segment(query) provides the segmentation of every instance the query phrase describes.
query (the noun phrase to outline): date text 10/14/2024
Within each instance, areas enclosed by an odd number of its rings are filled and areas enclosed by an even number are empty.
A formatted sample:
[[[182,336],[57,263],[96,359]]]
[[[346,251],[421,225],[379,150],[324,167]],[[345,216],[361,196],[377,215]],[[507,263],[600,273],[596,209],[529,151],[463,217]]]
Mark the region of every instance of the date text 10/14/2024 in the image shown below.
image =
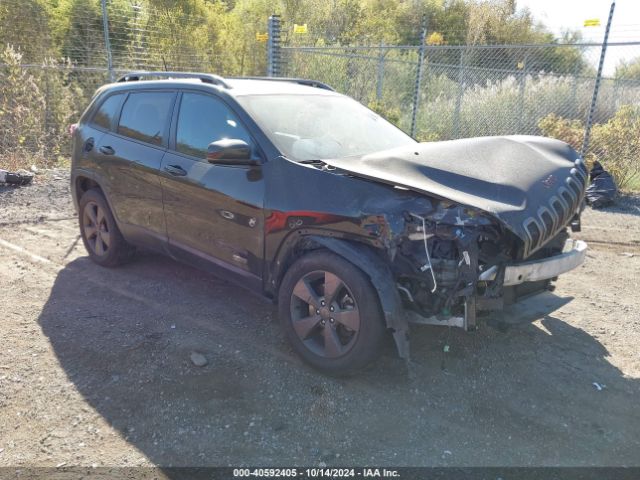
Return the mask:
[[[326,468],[318,467],[316,468],[242,468],[233,470],[233,478],[251,477],[256,478],[341,478],[399,478],[400,474],[397,470],[382,468]]]

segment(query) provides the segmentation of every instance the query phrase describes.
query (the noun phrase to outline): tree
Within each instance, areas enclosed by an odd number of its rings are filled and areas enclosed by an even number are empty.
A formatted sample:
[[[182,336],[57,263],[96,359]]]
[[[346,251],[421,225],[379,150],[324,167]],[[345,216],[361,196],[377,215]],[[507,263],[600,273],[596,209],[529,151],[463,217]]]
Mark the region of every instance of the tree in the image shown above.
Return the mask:
[[[616,79],[627,80],[640,80],[640,56],[627,61],[623,60],[617,65],[615,71],[614,76]]]
[[[102,16],[99,2],[91,0],[62,0],[55,11],[56,21],[56,32],[62,56],[70,59],[78,65],[89,66],[95,65],[97,59],[105,58]]]
[[[44,0],[31,0],[11,1],[3,0],[0,4],[0,51],[4,49],[6,45],[11,45],[20,51],[22,60],[27,63],[39,63],[46,56],[51,53],[54,43],[48,34],[51,30],[50,26],[51,14]]]

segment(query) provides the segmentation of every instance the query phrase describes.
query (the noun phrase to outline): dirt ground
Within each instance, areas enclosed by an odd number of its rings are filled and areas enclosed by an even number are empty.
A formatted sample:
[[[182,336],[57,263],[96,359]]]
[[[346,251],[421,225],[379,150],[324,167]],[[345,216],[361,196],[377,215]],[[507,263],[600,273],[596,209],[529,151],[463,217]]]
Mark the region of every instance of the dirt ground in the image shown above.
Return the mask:
[[[396,358],[391,342],[375,367],[352,379],[326,378],[302,364],[289,348],[277,324],[275,307],[222,280],[155,254],[142,253],[134,263],[115,270],[101,268],[89,261],[80,241],[65,171],[50,171],[34,185],[20,189],[0,187],[0,466],[180,466],[229,465],[558,466],[640,466],[640,197],[626,197],[617,208],[585,212],[581,237],[591,245],[586,264],[559,279],[556,291],[533,298],[473,333],[442,327],[415,326],[412,331],[413,376],[408,375],[403,361]],[[189,360],[193,351],[205,355],[209,364],[198,368]]]

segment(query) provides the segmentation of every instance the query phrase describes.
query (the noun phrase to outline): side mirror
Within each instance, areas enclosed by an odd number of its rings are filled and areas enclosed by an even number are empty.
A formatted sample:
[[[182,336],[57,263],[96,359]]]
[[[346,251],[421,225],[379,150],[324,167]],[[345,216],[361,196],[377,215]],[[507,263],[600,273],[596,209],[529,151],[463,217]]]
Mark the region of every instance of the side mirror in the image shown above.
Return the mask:
[[[245,141],[238,139],[222,139],[209,144],[207,151],[207,159],[209,163],[217,164],[236,165],[256,165],[258,160],[252,159],[250,146]]]

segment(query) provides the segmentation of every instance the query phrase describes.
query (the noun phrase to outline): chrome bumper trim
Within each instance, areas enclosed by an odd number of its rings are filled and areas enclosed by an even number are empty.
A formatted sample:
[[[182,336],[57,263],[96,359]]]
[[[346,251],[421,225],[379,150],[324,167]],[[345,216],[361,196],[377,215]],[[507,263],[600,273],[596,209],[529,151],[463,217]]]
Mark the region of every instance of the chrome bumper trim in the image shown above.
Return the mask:
[[[507,266],[505,270],[504,283],[505,286],[511,286],[529,282],[544,280],[552,278],[576,268],[584,262],[587,250],[587,243],[581,240],[569,241],[573,243],[571,249],[561,254],[551,257]],[[497,272],[497,268],[493,267],[480,274],[479,281],[487,281],[494,280]]]

